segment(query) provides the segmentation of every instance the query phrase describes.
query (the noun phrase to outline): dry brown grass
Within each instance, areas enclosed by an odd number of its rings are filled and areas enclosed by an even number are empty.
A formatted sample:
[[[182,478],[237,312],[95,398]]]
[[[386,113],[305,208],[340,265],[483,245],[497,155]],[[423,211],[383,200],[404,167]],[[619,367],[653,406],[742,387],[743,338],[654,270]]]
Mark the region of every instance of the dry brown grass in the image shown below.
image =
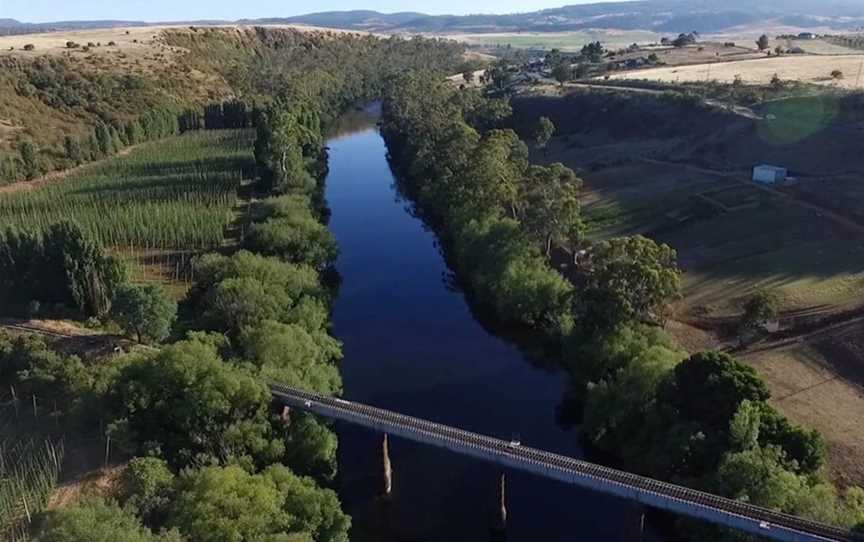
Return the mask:
[[[617,73],[611,76],[612,79],[639,79],[668,82],[697,82],[712,81],[731,83],[739,76],[743,83],[763,85],[770,83],[775,74],[782,80],[803,82],[848,89],[863,88],[864,79],[856,77],[864,64],[864,54],[830,56],[794,55],[719,63],[707,63],[695,65],[655,68]],[[845,76],[841,79],[832,79],[831,72],[839,69]]]
[[[59,509],[74,504],[84,498],[94,497],[109,498],[116,497],[119,489],[120,478],[126,465],[119,465],[100,468],[72,476],[56,488],[49,502],[48,509]]]
[[[746,43],[727,48],[722,42],[704,42],[696,45],[678,48],[674,47],[652,47],[647,49],[657,55],[660,62],[668,66],[675,66],[708,63],[727,62],[757,58],[765,56]],[[618,58],[645,57],[644,52],[629,54]]]
[[[840,485],[864,484],[864,393],[858,384],[839,375],[836,356],[826,357],[819,347],[812,344],[795,344],[786,348],[748,355],[742,359],[754,367],[765,380],[773,395],[771,402],[780,412],[796,423],[808,428],[817,429],[826,440],[828,475]]]
[[[34,57],[46,54],[59,55],[71,52],[76,55],[122,53],[139,57],[150,51],[154,45],[159,43],[159,36],[163,29],[187,27],[153,26],[151,27],[136,27],[67,31],[7,36],[0,36],[0,56],[7,55]],[[89,43],[101,43],[100,47],[92,48],[89,53],[84,53],[81,49],[71,50],[66,47],[66,41],[74,41],[83,47]],[[32,51],[24,51],[24,45],[33,44],[36,48]],[[110,41],[115,41],[116,46],[107,46]]]

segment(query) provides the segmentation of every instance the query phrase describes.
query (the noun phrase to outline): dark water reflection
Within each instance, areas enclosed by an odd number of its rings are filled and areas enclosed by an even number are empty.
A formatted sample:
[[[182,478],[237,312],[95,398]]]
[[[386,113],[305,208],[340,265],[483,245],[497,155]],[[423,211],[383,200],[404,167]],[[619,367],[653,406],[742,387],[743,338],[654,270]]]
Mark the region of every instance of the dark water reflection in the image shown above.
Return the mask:
[[[433,237],[399,200],[386,158],[386,147],[374,125],[374,111],[351,113],[343,129],[331,138],[326,198],[332,212],[330,224],[342,250],[337,266],[343,282],[334,309],[334,333],[344,344],[345,357],[342,368],[346,398],[503,438],[518,438],[525,444],[575,456],[580,454],[575,435],[556,426],[555,409],[566,386],[563,373],[541,369],[529,363],[518,349],[488,332],[473,318],[462,294],[446,284],[447,268]],[[429,447],[391,438],[395,492],[386,503],[376,498],[380,466],[378,434],[339,425],[340,494],[354,520],[353,541],[489,541],[496,469],[492,466]],[[629,508],[620,501],[524,474],[508,473],[508,541],[624,540],[628,530],[621,511]]]

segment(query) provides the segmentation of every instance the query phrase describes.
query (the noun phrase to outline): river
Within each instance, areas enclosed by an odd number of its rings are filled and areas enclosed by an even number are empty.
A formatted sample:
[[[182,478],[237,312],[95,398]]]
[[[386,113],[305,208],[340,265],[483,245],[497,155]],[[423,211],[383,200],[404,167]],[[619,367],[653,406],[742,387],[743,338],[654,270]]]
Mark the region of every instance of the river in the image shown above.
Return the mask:
[[[400,198],[386,158],[386,146],[375,126],[375,110],[353,113],[328,140],[330,170],[326,183],[326,199],[332,213],[329,225],[342,251],[336,265],[343,281],[333,313],[334,333],[344,344],[342,368],[345,398],[506,439],[519,439],[524,444],[574,456],[580,455],[575,433],[557,426],[554,412],[565,388],[565,374],[530,363],[518,348],[486,331],[473,317],[463,294],[449,285],[447,267],[432,233],[409,212],[409,203]],[[449,542],[489,540],[497,469],[493,466],[441,450],[393,438],[389,444],[394,473],[392,497],[385,500],[376,498],[380,468],[380,435],[339,424],[336,429],[339,435],[339,492],[347,511],[354,519],[352,541],[400,541]],[[607,541],[625,540],[627,505],[616,499],[525,474],[507,472],[508,542]]]

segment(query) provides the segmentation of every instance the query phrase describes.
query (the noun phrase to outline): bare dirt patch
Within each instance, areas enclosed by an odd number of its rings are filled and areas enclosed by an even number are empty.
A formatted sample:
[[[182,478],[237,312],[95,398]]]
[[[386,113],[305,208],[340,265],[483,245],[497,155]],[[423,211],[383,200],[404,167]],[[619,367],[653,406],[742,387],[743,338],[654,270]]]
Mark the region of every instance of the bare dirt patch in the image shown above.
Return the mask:
[[[119,480],[126,465],[119,465],[99,468],[85,472],[75,473],[65,473],[64,480],[58,485],[50,499],[48,509],[57,509],[68,506],[88,497],[95,497],[110,498],[116,496],[119,486]]]

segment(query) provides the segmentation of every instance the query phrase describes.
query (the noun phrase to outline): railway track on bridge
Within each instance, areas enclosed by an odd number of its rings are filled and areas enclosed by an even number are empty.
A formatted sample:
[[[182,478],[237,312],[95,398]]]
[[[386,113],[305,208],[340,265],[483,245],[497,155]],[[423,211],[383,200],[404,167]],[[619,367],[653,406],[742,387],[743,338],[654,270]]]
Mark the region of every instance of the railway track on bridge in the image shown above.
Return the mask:
[[[583,487],[629,499],[653,507],[701,519],[758,535],[785,541],[863,541],[864,537],[846,530],[722,497],[518,444],[386,410],[336,398],[326,397],[276,384],[270,385],[274,397],[285,405],[408,439],[441,447],[460,453]]]

